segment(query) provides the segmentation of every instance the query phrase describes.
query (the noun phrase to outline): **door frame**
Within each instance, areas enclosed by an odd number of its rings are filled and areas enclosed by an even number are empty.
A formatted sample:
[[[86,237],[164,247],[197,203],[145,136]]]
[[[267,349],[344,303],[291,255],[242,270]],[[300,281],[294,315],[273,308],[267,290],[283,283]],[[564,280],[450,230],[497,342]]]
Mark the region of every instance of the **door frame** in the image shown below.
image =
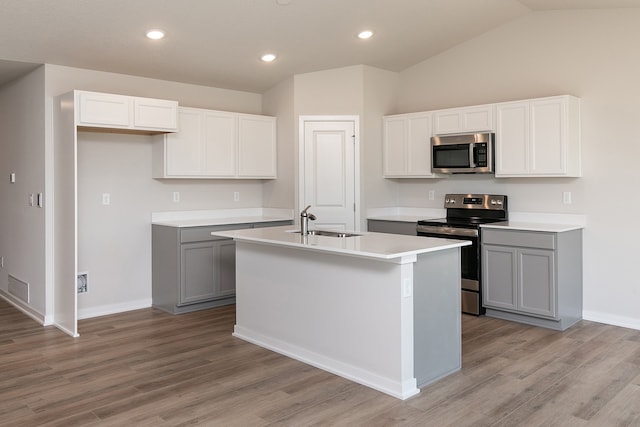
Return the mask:
[[[354,200],[355,204],[354,219],[355,231],[360,231],[361,227],[361,207],[360,166],[360,115],[300,115],[298,123],[299,138],[298,141],[298,176],[297,183],[298,187],[297,202],[298,209],[294,214],[294,220],[299,224],[299,212],[306,206],[302,206],[304,198],[305,164],[305,122],[353,122],[355,135],[354,142],[354,166],[353,170],[354,176]]]

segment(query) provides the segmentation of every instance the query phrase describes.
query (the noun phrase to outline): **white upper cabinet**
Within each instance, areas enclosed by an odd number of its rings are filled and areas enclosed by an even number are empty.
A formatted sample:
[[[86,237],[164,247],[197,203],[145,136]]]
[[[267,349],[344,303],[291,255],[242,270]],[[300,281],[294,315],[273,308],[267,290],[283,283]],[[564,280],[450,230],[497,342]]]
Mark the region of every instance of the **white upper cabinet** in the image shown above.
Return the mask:
[[[495,131],[495,104],[456,108],[434,111],[434,134],[439,135],[457,133],[463,133]]]
[[[111,129],[119,129],[123,131],[156,133],[177,131],[177,117],[178,103],[175,101],[136,97],[84,91],[75,91],[76,103],[76,126],[83,128],[94,129],[98,128]]]
[[[558,96],[556,97],[543,98],[497,104],[496,155],[496,177],[581,177],[580,144],[580,100],[572,96]]]
[[[432,135],[432,113],[413,113],[411,114],[402,114],[383,117],[383,176],[387,178],[430,178],[437,177],[431,171],[431,152],[430,139]]]
[[[248,178],[265,179],[276,177],[276,118],[270,117],[202,109],[179,107],[180,131],[174,134],[168,134],[157,137],[153,144],[153,178]]]
[[[238,119],[238,177],[249,178],[257,177],[258,178],[269,177],[276,178],[276,119],[273,117],[243,114],[239,114]]]

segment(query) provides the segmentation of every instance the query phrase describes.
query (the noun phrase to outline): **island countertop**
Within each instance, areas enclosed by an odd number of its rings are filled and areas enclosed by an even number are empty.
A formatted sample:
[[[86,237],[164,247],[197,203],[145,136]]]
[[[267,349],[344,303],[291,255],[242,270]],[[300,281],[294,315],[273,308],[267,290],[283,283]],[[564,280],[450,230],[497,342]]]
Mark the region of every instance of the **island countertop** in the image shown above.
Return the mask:
[[[290,226],[275,227],[239,230],[219,231],[213,232],[212,235],[232,238],[238,241],[246,241],[281,246],[294,247],[306,250],[335,253],[364,258],[384,260],[391,260],[399,258],[407,258],[405,262],[411,262],[409,258],[414,258],[420,254],[471,245],[471,241],[458,240],[368,232],[357,232],[358,236],[348,237],[338,237],[315,235],[301,236],[297,228]]]

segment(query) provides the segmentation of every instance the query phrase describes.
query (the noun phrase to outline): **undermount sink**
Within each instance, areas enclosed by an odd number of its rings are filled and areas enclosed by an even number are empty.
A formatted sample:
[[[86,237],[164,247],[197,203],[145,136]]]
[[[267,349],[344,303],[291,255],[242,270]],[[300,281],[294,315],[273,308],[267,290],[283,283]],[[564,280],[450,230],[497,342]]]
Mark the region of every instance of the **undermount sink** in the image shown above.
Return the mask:
[[[324,236],[344,238],[349,237],[354,237],[361,236],[361,234],[352,233],[340,231],[320,230],[309,230],[308,235]],[[296,230],[295,233],[299,233],[301,232]]]

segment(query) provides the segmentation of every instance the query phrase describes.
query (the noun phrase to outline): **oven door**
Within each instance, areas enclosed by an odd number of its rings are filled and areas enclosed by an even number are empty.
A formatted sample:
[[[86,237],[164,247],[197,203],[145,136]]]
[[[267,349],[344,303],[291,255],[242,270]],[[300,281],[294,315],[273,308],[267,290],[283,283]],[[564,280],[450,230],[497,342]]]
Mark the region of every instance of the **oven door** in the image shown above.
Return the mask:
[[[479,315],[483,314],[483,310],[481,306],[480,285],[480,249],[478,233],[478,229],[471,229],[448,227],[418,225],[417,234],[420,236],[472,241],[471,245],[461,247],[461,277],[462,299],[462,312],[468,314]]]

